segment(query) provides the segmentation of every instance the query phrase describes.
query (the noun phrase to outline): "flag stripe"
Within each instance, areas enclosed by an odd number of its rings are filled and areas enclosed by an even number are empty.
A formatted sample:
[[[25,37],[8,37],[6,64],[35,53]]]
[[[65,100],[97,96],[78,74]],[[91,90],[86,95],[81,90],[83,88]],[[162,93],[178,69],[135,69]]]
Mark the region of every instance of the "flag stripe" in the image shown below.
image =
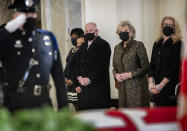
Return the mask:
[[[186,57],[183,63],[183,67],[182,80],[182,93],[185,95],[187,95],[187,59]]]

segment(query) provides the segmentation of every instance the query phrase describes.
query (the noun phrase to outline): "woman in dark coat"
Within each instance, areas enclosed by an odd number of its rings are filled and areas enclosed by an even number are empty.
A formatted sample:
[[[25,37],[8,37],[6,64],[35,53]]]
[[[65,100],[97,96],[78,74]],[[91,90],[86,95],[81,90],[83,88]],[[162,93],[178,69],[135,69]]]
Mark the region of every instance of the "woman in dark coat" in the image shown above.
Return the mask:
[[[156,106],[163,106],[176,105],[176,101],[174,102],[170,100],[170,96],[174,96],[175,88],[176,86],[179,82],[180,64],[181,44],[182,44],[181,37],[181,32],[178,23],[173,17],[167,16],[168,17],[164,17],[161,23],[160,31],[160,35],[157,41],[154,43],[152,53],[149,72],[149,83],[150,92],[152,93],[151,98],[151,102],[155,102]]]
[[[149,106],[148,84],[148,82],[147,75],[149,63],[147,53],[143,43],[139,41],[134,40],[136,31],[132,24],[128,21],[123,21],[118,25],[117,29],[117,33],[122,41],[117,45],[116,45],[114,49],[113,62],[113,72],[115,80],[118,86],[119,98],[119,107],[142,107]]]
[[[77,103],[78,99],[77,94],[75,89],[77,86],[78,81],[77,80],[76,75],[77,77],[77,69],[79,65],[78,60],[79,60],[78,56],[79,58],[80,49],[83,42],[84,44],[84,37],[83,39],[84,33],[84,31],[80,28],[73,28],[70,34],[72,43],[74,47],[70,50],[68,55],[66,59],[66,66],[64,71],[66,86],[67,84],[67,88],[68,102],[73,104],[75,108],[75,110],[78,110]]]

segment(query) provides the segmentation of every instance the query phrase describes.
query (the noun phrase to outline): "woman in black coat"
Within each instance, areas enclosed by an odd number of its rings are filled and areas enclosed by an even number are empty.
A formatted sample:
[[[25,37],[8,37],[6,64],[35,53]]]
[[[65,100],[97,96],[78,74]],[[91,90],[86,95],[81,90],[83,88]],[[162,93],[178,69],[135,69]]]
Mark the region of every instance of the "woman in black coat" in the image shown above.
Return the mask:
[[[84,31],[80,28],[73,28],[70,34],[72,43],[74,47],[70,50],[68,55],[66,59],[66,64],[64,72],[66,85],[67,85],[67,88],[68,102],[73,104],[75,108],[75,110],[78,110],[77,103],[78,99],[77,94],[75,90],[76,87],[78,82],[76,76],[77,78],[77,69],[79,66],[79,62],[78,64],[80,53],[80,49],[83,42],[84,44]]]
[[[179,83],[180,65],[181,43],[182,45],[181,36],[181,32],[178,23],[173,17],[168,16],[163,18],[162,23],[161,21],[160,35],[157,41],[154,43],[152,53],[149,71],[149,87],[151,94],[150,101],[155,102],[156,106],[165,106],[176,105],[176,101],[171,101],[170,96],[174,96],[175,90],[176,85]]]

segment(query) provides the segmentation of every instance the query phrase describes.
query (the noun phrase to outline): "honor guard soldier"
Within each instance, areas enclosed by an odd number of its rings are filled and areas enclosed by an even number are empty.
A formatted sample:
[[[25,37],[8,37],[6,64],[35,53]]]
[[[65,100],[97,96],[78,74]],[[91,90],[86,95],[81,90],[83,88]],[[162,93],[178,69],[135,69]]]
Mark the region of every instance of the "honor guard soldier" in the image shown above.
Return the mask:
[[[64,80],[63,70],[55,36],[50,32],[36,29],[36,19],[37,15],[35,11],[35,7],[38,2],[35,0],[16,0],[8,7],[14,10],[13,19],[4,26],[0,31],[0,61],[2,62],[3,74],[3,79],[2,77],[3,85],[4,101],[3,105],[11,111],[22,109],[29,109],[41,107],[43,104],[52,105],[49,95],[49,91],[50,87],[49,82],[49,77],[51,73],[56,87],[56,92],[57,98],[58,108],[61,108],[67,105],[67,93]]]

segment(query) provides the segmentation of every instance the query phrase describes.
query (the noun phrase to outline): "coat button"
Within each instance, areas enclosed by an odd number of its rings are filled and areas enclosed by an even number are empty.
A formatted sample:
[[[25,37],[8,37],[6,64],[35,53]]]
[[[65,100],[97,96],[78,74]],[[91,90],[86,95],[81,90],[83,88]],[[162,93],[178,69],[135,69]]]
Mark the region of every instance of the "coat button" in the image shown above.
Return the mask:
[[[40,63],[37,61],[35,61],[35,65],[38,65]]]
[[[81,73],[84,73],[83,69],[82,71],[81,69]]]
[[[36,75],[37,78],[40,78],[40,74],[38,72]]]
[[[20,50],[19,52],[18,50],[17,55],[19,55],[20,57],[21,53]]]
[[[49,55],[52,55],[52,52],[49,52]]]
[[[31,37],[27,40],[30,42],[32,42],[32,38]]]
[[[33,47],[32,52],[33,53],[35,53],[35,49]]]
[[[82,59],[80,60],[83,62],[86,60]]]

